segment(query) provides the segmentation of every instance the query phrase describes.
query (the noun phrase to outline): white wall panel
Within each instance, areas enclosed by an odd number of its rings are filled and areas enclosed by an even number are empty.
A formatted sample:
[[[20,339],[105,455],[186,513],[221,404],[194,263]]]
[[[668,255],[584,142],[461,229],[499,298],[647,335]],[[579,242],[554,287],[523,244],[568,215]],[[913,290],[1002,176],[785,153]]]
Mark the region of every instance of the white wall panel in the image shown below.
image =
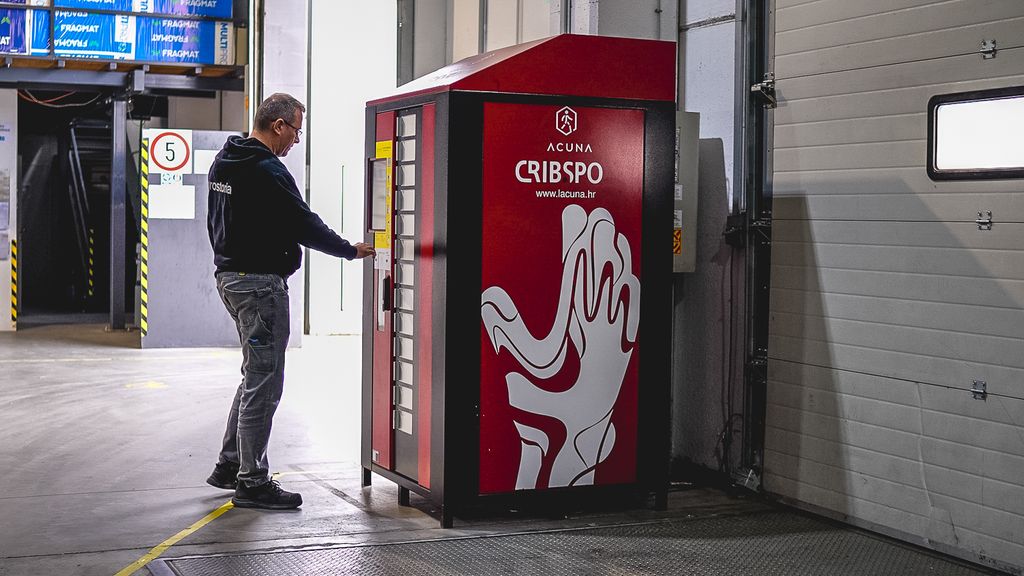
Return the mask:
[[[263,97],[279,92],[287,93],[306,103],[308,80],[308,3],[289,0],[264,0],[263,67]],[[301,343],[303,331],[305,280],[304,269],[300,269],[289,280],[291,323],[290,345],[298,347]],[[307,157],[305,145],[296,145],[286,157],[281,159],[294,178],[300,191],[305,191],[307,174]],[[303,261],[303,268],[309,263]],[[256,110],[255,104],[251,112]]]
[[[983,334],[1018,339],[1024,338],[1024,311],[1011,308],[1003,309],[1003,313],[994,323],[984,307],[928,302],[918,300],[823,293],[817,298],[808,298],[806,293],[798,290],[773,288],[772,295],[773,311],[781,314],[804,315],[822,323],[826,319],[844,319],[876,324],[890,324],[905,327],[927,328],[966,334]]]
[[[972,81],[996,81],[1003,79],[1012,84],[1010,76],[1024,76],[1024,61],[1020,55],[1024,52],[1024,48],[1001,47],[999,57],[985,60],[975,53],[946,58],[893,64],[889,66],[839,71],[798,78],[787,78],[783,86],[777,86],[780,95],[784,95],[783,106],[790,106],[798,100],[833,95],[853,95],[891,89],[903,89],[929,86],[942,87],[942,91],[946,91],[949,85]]]
[[[394,2],[338,2],[331,0],[315,0],[313,4],[310,118],[308,136],[310,140],[310,205],[334,230],[353,243],[363,241],[365,162],[364,141],[366,101],[386,95],[395,89],[396,31],[397,9]],[[316,252],[310,252],[310,331],[315,334],[358,334],[362,328],[362,265]],[[358,51],[338,51],[334,49],[339,37],[346,39],[346,44],[366,46],[373,51],[373,59]]]
[[[980,38],[997,38],[1002,46],[1009,48],[1024,46],[1024,15],[980,24],[973,24],[959,27],[952,23],[938,29],[906,35],[896,34],[891,38],[849,45],[840,45],[786,55],[776,55],[776,73],[778,77],[795,77],[844,70],[863,68],[976,53],[980,46]],[[864,25],[856,20],[847,22],[849,26],[858,27]],[[821,33],[812,27],[805,33],[816,35]],[[943,10],[932,5],[931,10]]]
[[[937,94],[1024,85],[1024,4],[1013,0],[776,0],[775,70],[779,103],[773,118],[773,238],[765,488],[781,498],[946,552],[1004,568],[1024,570],[1024,424],[1024,182],[1017,180],[934,182],[927,177],[927,101]],[[993,60],[977,54],[982,38],[996,39],[1001,50]],[[994,229],[983,232],[975,223],[978,212],[993,211]],[[989,397],[974,399],[969,391],[976,380],[986,381]]]
[[[907,194],[913,191],[913,196],[924,197],[932,195],[960,195],[969,199],[980,198],[979,204],[986,202],[998,194],[1016,194],[1019,190],[1019,184],[1012,180],[970,181],[933,181],[917,166],[899,169],[871,170],[840,169],[823,172],[797,171],[793,172],[774,171],[774,196],[783,198],[784,207],[791,210],[804,202],[804,197],[811,195],[818,196],[896,194]],[[910,217],[903,221],[914,221]],[[1007,222],[1005,216],[1002,221]]]
[[[908,512],[896,507],[880,504],[868,499],[860,498],[845,491],[842,486],[838,486],[839,490],[812,484],[778,474],[774,481],[780,492],[785,494],[784,498],[806,505],[825,510],[845,510],[851,518],[857,518],[870,525],[885,527],[896,525],[907,527],[907,534],[917,535],[924,533],[928,527],[928,517],[918,513]],[[927,537],[907,538],[915,543],[925,545]],[[765,464],[771,470],[771,464]]]
[[[995,283],[983,278],[946,277],[937,282],[936,275],[861,271],[857,270],[823,269],[800,267],[772,266],[772,289],[791,289],[810,293],[804,298],[811,298],[820,293],[846,294],[956,304],[964,304],[992,308],[1017,310],[1024,306],[1024,282],[1007,282]]]
[[[956,388],[970,398],[969,389],[975,379],[988,382],[991,390],[1001,390],[1000,394],[1013,393],[1012,383],[1024,381],[1024,370],[1018,368],[970,361],[958,358],[942,358],[911,352],[895,351],[883,348],[772,334],[770,338],[770,349],[771,359],[816,365],[840,370],[857,371],[869,370],[873,373],[884,377],[922,382],[932,386],[944,386]]]
[[[780,33],[788,30],[811,27],[827,23],[853,19],[872,15],[934,4],[937,0],[861,0],[857,2],[850,2],[843,0],[777,0],[776,7],[778,15],[776,28]]]
[[[944,2],[941,10],[936,10],[933,5],[926,4],[902,9],[898,8],[899,2],[889,2],[890,6],[885,11],[812,25],[815,29],[813,34],[808,33],[808,26],[786,31],[779,31],[776,35],[776,55],[780,56],[822,49],[833,49],[939,31],[998,22],[1019,17],[1019,0],[955,0]],[[850,6],[864,10],[866,2],[845,2]],[[833,3],[831,17],[835,17],[836,3]]]
[[[921,128],[924,124],[925,114],[912,112],[906,114],[877,118],[863,118],[782,125],[778,125],[776,131],[776,151],[813,146],[824,146],[842,144],[857,144],[916,140],[921,138],[922,133]]]
[[[780,242],[882,246],[906,246],[911,241],[915,247],[942,248],[961,248],[991,250],[1015,250],[1024,244],[1024,224],[1004,222],[992,229],[990,234],[979,234],[976,225],[953,226],[943,222],[919,222],[823,221],[818,220],[805,222],[785,221],[774,231],[773,239]]]
[[[1017,74],[999,78],[987,78],[950,84],[917,84],[906,87],[889,87],[882,89],[864,90],[853,93],[788,99],[788,83],[781,83],[777,93],[787,99],[780,102],[775,112],[775,121],[779,126],[798,123],[822,122],[849,119],[863,119],[910,114],[919,114],[924,111],[929,97],[942,93],[981,90],[1022,84],[1024,76]],[[871,68],[852,75],[856,77],[870,77]],[[972,61],[981,62],[980,56],[973,56]],[[818,78],[820,82],[827,83],[832,79]],[[1021,50],[1012,54],[1022,54]]]
[[[872,246],[860,244],[841,244],[776,242],[772,260],[780,266],[800,266],[849,269],[990,278],[998,280],[1024,280],[1024,254],[1017,250],[967,250],[960,248],[939,248],[889,245],[885,246]]]
[[[945,470],[963,472],[988,479],[1019,487],[1019,479],[1024,476],[1024,458],[989,449],[983,449],[965,444],[932,438],[922,438],[920,442],[921,458],[935,466]]]
[[[776,381],[773,385],[772,403],[782,407],[808,412],[827,417],[852,420],[874,426],[912,432],[920,432],[920,410],[915,406],[890,402],[885,400],[848,394],[843,394],[833,391],[787,384]]]
[[[836,467],[817,462],[803,456],[796,458],[766,448],[773,458],[766,460],[766,466],[776,475],[814,486],[831,489],[858,500],[868,501],[901,512],[920,515],[926,514],[928,510],[928,496],[923,488],[900,483],[886,478],[873,476],[851,466]]]
[[[870,179],[882,172],[864,170],[863,186],[859,193],[816,194],[818,189],[811,190],[788,183],[814,173],[795,170],[788,172],[775,172],[777,190],[773,205],[776,218],[787,220],[830,220],[924,222],[956,222],[973,224],[979,211],[992,211],[998,222],[1009,223],[1024,223],[1024,199],[1020,192],[1009,191],[997,193],[945,194],[916,193],[893,179],[873,187]],[[850,185],[856,185],[857,175],[852,173],[848,175]],[[1000,187],[1000,183],[992,183],[993,190]],[[877,194],[875,190],[889,192],[883,195]],[[895,174],[897,170],[890,170],[888,174]]]

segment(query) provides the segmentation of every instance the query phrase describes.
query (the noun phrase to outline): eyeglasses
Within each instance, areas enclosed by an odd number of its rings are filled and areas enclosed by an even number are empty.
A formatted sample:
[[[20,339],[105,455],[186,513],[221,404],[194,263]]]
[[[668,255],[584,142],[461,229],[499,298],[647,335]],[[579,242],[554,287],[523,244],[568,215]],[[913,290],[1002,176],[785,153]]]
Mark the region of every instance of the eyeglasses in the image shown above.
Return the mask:
[[[296,138],[300,138],[302,134],[302,129],[296,127],[291,124],[287,121],[282,118],[281,117],[282,122],[283,122],[290,127],[296,132]]]

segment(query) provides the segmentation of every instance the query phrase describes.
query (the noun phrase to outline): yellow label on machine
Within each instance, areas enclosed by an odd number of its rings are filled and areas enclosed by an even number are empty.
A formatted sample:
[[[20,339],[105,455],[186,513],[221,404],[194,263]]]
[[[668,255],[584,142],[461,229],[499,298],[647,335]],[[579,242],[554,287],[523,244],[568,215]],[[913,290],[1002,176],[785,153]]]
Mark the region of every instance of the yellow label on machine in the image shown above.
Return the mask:
[[[386,159],[386,187],[385,204],[386,208],[385,221],[385,230],[382,232],[374,232],[374,249],[391,249],[392,228],[393,184],[393,141],[378,141],[375,145],[375,159]]]

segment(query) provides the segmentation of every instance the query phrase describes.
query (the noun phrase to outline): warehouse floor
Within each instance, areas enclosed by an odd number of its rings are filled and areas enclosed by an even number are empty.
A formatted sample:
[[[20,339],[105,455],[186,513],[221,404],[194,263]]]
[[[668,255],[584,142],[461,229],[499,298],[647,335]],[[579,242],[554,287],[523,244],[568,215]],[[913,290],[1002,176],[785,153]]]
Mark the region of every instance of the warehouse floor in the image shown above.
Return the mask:
[[[224,420],[238,379],[238,350],[134,350],[135,336],[106,333],[100,325],[33,328],[0,335],[0,544],[0,576],[220,573],[284,574],[272,561],[297,561],[293,554],[306,554],[300,573],[362,573],[371,559],[381,575],[407,569],[386,562],[389,553],[408,559],[401,546],[437,540],[491,538],[478,544],[485,561],[502,561],[488,547],[525,552],[543,544],[527,537],[538,531],[592,530],[628,526],[678,527],[647,542],[659,549],[641,555],[647,559],[677,554],[657,542],[680,544],[688,533],[682,524],[696,519],[740,526],[727,518],[785,518],[800,525],[786,534],[827,531],[884,543],[880,548],[907,558],[920,572],[899,564],[901,573],[982,574],[968,567],[891,542],[817,521],[810,529],[795,514],[746,498],[735,498],[718,491],[694,488],[672,492],[668,512],[612,506],[586,513],[534,515],[523,513],[486,518],[457,518],[455,529],[441,531],[428,503],[414,495],[411,508],[398,507],[396,486],[377,477],[372,488],[362,489],[358,461],[359,422],[358,337],[304,338],[303,347],[289,352],[285,398],[278,413],[270,449],[271,465],[285,488],[302,492],[305,503],[300,511],[266,512],[229,508],[230,493],[207,486],[204,481],[215,460]],[[437,573],[517,573],[478,563],[471,568],[443,549],[423,552],[437,559]],[[244,558],[248,571],[204,563],[213,554],[222,561]],[[873,555],[860,575],[896,566]],[[737,542],[718,536],[704,543],[723,554]],[[384,561],[362,552],[354,558],[339,551],[382,550]],[[770,538],[754,521],[746,537]],[[580,573],[555,567],[544,574]],[[612,570],[616,562],[608,559],[606,573],[632,573]],[[311,553],[332,555],[333,565]],[[859,559],[836,556],[845,566]],[[778,555],[792,565],[792,553]],[[599,567],[606,560],[586,556]],[[849,554],[846,548],[836,547],[836,554]],[[718,574],[704,566],[699,573]],[[266,563],[266,571],[252,570]]]

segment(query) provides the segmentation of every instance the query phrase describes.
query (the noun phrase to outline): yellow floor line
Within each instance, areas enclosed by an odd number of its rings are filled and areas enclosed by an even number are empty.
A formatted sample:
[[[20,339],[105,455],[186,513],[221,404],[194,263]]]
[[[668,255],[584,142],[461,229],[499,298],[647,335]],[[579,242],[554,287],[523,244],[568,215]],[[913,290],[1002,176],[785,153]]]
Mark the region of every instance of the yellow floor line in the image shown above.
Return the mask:
[[[115,574],[115,576],[130,576],[142,568],[151,561],[159,557],[170,548],[185,538],[203,527],[228,511],[233,508],[233,504],[230,500],[223,505],[189,527],[169,538],[162,543],[155,547],[148,553]]]
[[[223,505],[189,527],[171,537],[152,549],[148,553],[118,572],[113,576],[130,576],[153,560],[160,556],[183,539],[199,530],[232,508],[233,504],[230,500]],[[298,475],[321,474],[339,472],[338,470],[322,470],[318,471],[303,471],[279,472],[272,475],[275,479],[283,476]]]

